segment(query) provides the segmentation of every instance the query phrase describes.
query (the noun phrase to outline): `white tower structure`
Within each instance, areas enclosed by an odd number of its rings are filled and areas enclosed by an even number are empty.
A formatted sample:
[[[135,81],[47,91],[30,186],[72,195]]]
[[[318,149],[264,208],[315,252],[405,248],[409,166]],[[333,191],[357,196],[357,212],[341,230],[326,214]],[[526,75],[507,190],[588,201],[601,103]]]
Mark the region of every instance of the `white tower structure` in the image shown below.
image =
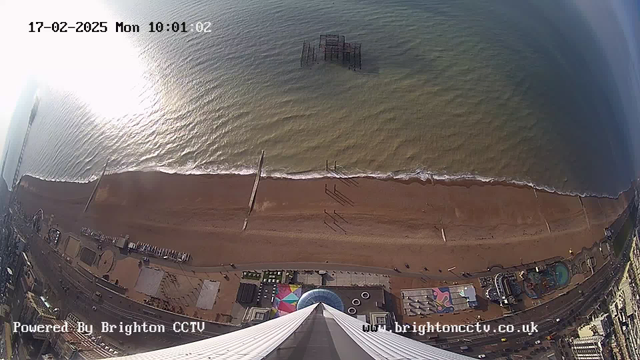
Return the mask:
[[[278,318],[247,328],[212,338],[174,347],[118,358],[129,360],[159,360],[182,359],[186,360],[207,359],[264,359],[268,360],[289,359],[303,359],[320,360],[339,359],[358,360],[387,359],[462,360],[471,358],[434,347],[387,331],[369,332],[362,331],[366,323],[322,303],[318,303]]]

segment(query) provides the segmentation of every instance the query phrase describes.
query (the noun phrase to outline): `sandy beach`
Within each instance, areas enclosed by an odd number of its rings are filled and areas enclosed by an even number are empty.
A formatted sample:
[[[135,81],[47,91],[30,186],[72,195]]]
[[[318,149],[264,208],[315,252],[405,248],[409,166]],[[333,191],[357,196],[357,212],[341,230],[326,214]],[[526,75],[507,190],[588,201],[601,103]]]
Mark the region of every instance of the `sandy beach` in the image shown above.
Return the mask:
[[[44,181],[29,177],[23,177],[17,196],[26,212],[33,213],[42,207],[46,216],[55,215],[53,223],[78,232],[82,226],[99,230],[108,235],[130,234],[130,239],[192,253],[194,266],[214,266],[223,263],[248,264],[274,261],[309,262],[325,262],[403,268],[407,262],[415,272],[425,267],[434,272],[456,266],[459,271],[478,271],[497,264],[507,266],[559,256],[569,256],[569,248],[577,252],[602,238],[604,229],[624,210],[632,195],[629,191],[616,199],[559,195],[518,186],[474,182],[438,183],[360,178],[352,179],[330,178],[303,180],[263,178],[260,182],[253,211],[249,217],[247,229],[242,232],[255,175],[179,175],[154,172],[131,172],[104,176],[87,214],[83,209],[95,185]]]

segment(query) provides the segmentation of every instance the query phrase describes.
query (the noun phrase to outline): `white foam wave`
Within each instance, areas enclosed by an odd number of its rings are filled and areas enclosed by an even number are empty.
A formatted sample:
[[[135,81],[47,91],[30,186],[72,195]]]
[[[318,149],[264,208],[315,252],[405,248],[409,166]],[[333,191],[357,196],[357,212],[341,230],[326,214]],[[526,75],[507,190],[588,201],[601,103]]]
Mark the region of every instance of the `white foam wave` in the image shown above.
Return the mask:
[[[313,170],[298,172],[288,172],[277,170],[263,169],[263,176],[269,178],[302,180],[307,179],[317,179],[334,177],[349,178],[370,178],[384,180],[411,180],[449,182],[473,181],[490,184],[506,184],[529,187],[538,190],[565,195],[587,197],[602,197],[615,199],[628,189],[624,189],[615,195],[600,193],[559,190],[550,186],[540,185],[529,181],[500,177],[490,177],[472,174],[442,174],[423,170],[386,172],[360,171],[348,171],[340,168],[337,174],[332,171],[328,172],[324,170]],[[108,169],[105,174],[111,174],[141,171],[146,172],[156,171],[171,174],[194,175],[255,175],[256,171],[255,167],[233,167],[211,166],[204,168],[194,168],[190,166],[175,168],[164,166],[146,166],[123,169]],[[46,181],[86,183],[96,180],[99,176],[99,172],[87,179],[59,178],[51,178],[34,174],[24,174]]]

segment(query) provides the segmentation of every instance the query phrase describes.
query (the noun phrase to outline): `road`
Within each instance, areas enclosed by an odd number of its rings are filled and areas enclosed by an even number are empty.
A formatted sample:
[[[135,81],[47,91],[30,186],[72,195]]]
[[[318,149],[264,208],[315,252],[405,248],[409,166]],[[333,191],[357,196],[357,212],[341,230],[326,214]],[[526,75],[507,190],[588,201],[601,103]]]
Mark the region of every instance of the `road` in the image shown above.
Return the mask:
[[[572,318],[585,314],[603,300],[606,293],[621,275],[624,268],[625,254],[629,249],[631,241],[627,241],[621,255],[616,258],[612,257],[598,270],[591,276],[575,287],[556,298],[538,306],[513,315],[481,323],[492,325],[492,329],[497,329],[499,325],[513,324],[516,332],[508,334],[493,333],[471,334],[452,333],[448,334],[440,334],[440,341],[444,341],[444,344],[437,344],[432,341],[420,340],[452,351],[461,352],[460,347],[465,345],[471,349],[464,353],[468,355],[490,354],[494,356],[499,354],[504,356],[509,351],[532,345],[535,340],[543,340],[545,336],[554,332],[559,332],[566,328]],[[538,324],[538,332],[529,336],[526,332],[518,331],[522,326],[531,323]],[[616,222],[614,229],[614,238],[620,228],[620,222]],[[491,352],[485,351],[487,345],[493,345]],[[560,319],[559,323],[555,319]],[[503,337],[506,341],[502,342]]]
[[[443,347],[455,351],[461,346],[465,345],[471,348],[470,354],[476,354],[487,353],[483,347],[489,345],[499,344],[492,349],[492,353],[505,353],[506,349],[514,350],[525,346],[525,341],[532,344],[536,339],[544,340],[545,336],[551,333],[560,331],[566,327],[570,318],[590,309],[601,300],[612,282],[607,280],[611,269],[611,263],[609,263],[598,272],[574,289],[547,303],[516,315],[482,323],[492,325],[492,329],[497,329],[500,324],[504,325],[509,324],[514,325],[516,332],[509,334],[494,333],[474,335],[466,334],[450,334],[453,336],[444,336],[448,342]],[[532,322],[538,325],[538,331],[530,336],[526,332],[518,331],[522,326]],[[472,341],[461,341],[462,337]],[[499,341],[505,337],[506,342]],[[560,322],[555,321],[560,318]]]
[[[160,324],[166,326],[166,332],[149,334],[140,333],[129,336],[116,332],[104,335],[118,342],[116,346],[132,352],[137,352],[158,349],[204,339],[237,330],[238,327],[208,322],[204,322],[205,326],[203,333],[173,333],[173,322],[188,322],[201,320],[163,311],[132,300],[94,283],[94,279],[88,277],[67,263],[51,246],[23,224],[19,225],[14,223],[19,230],[29,242],[30,250],[29,254],[34,265],[45,278],[45,282],[56,294],[60,304],[60,312],[63,319],[71,311],[90,321],[96,331],[102,321],[116,325],[121,323],[128,324],[146,322],[150,324]],[[93,295],[97,290],[103,295],[98,303],[92,299]]]

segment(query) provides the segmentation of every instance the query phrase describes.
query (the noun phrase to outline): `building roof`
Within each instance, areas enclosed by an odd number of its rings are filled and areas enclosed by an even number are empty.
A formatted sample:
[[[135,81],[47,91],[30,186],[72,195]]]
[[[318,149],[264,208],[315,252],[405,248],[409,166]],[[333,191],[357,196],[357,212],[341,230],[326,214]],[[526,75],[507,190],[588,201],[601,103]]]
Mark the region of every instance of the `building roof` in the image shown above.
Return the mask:
[[[604,337],[599,335],[594,335],[596,336],[592,336],[581,338],[573,339],[572,342],[575,345],[581,345],[597,343],[601,343],[604,339]]]
[[[12,336],[11,326],[9,322],[4,322],[4,331],[3,333],[4,337],[5,349],[7,354],[12,354],[13,349],[12,351],[11,334]]]
[[[263,323],[230,333],[188,344],[120,358],[128,360],[215,359],[261,359],[276,360],[293,358],[298,359],[344,359],[355,360],[388,359],[461,360],[472,358],[443,350],[387,331],[371,332],[361,331],[366,323],[324,304],[314,304],[297,311]]]
[[[249,304],[254,302],[257,291],[257,285],[249,283],[240,283],[237,294],[236,301],[241,304]]]
[[[31,292],[27,292],[27,299],[38,312],[42,316],[48,317],[55,320],[55,315],[51,312],[47,303],[43,298],[38,296]]]
[[[197,308],[208,310],[212,309],[217,297],[219,290],[220,282],[217,281],[205,280],[202,285],[196,304]]]
[[[123,248],[125,247],[127,243],[127,239],[120,237],[116,237],[114,241],[113,242],[114,245],[119,248]]]
[[[242,321],[246,323],[247,322],[262,322],[268,320],[270,316],[271,308],[250,307],[246,311]]]
[[[449,313],[468,309],[478,306],[475,288],[472,284],[463,284],[459,285],[455,285],[432,288],[404,289],[401,291],[402,297],[402,304],[404,313],[408,316]]]
[[[337,294],[332,291],[325,289],[314,289],[304,293],[300,298],[297,304],[297,309],[299,310],[317,303],[324,303],[332,307],[341,311],[344,311],[344,306],[343,302]]]
[[[111,357],[114,355],[104,348],[107,345],[101,345],[87,336],[77,331],[72,331],[64,333],[60,333],[65,342],[71,345],[86,359],[102,359],[106,357]],[[55,319],[54,323],[60,325],[65,323]]]
[[[606,335],[608,331],[605,327],[606,323],[606,316],[609,314],[603,313],[603,314],[593,319],[591,322],[584,325],[578,329],[579,338],[584,338],[593,336],[598,335]]]

